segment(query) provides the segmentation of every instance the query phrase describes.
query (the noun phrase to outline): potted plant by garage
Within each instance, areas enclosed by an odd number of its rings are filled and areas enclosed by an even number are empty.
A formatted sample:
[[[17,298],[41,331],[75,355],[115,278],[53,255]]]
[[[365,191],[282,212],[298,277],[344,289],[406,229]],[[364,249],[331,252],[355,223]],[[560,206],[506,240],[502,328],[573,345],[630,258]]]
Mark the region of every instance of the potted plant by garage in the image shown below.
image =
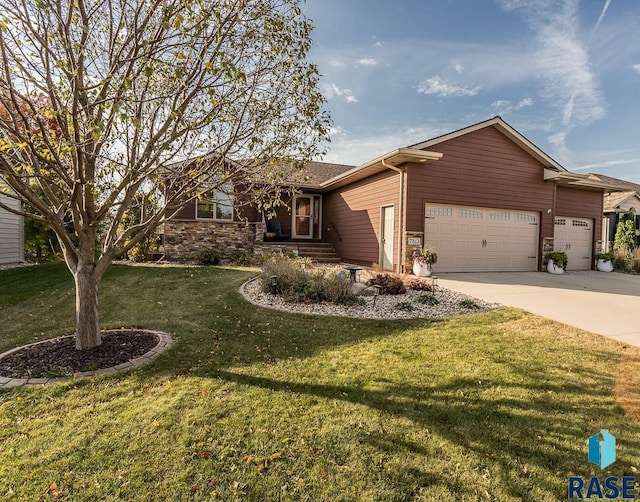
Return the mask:
[[[567,253],[561,252],[550,252],[545,255],[544,260],[544,265],[546,265],[548,272],[554,274],[563,274],[566,270],[568,259]]]
[[[428,248],[417,250],[413,252],[413,271],[416,276],[429,277],[432,272],[432,264],[437,263],[437,256],[436,252]]]
[[[598,271],[607,272],[612,272],[614,268],[613,265],[613,253],[597,253],[596,256],[596,267]]]

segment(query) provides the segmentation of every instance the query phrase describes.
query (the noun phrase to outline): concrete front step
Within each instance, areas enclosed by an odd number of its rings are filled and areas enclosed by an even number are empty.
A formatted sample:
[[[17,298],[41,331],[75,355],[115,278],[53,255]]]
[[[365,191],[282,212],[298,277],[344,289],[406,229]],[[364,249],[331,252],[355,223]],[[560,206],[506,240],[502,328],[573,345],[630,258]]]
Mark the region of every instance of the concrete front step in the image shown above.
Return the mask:
[[[336,256],[337,257],[318,257],[320,258],[309,257],[313,262],[318,263],[339,263],[341,262],[340,258]]]
[[[308,257],[313,261],[319,263],[340,263],[340,258],[337,254],[331,243],[317,242],[284,241],[282,242],[274,243],[274,248],[282,246],[296,249],[300,257]]]

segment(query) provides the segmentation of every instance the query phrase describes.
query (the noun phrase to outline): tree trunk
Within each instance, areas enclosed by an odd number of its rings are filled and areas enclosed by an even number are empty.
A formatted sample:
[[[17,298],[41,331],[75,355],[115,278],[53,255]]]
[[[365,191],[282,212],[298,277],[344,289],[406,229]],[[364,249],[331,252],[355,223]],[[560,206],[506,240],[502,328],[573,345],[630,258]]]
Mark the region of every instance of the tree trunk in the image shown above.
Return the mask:
[[[92,261],[88,263],[78,263],[77,269],[74,274],[76,293],[76,348],[79,350],[87,350],[102,344],[99,322],[98,297],[98,290],[99,278],[94,273],[94,265]]]

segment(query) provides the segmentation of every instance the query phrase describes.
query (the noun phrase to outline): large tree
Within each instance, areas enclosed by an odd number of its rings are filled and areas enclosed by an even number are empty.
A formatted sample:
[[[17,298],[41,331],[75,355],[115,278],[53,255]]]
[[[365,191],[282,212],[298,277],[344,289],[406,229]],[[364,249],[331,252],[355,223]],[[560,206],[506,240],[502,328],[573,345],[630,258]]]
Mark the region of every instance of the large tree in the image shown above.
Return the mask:
[[[326,137],[329,121],[322,109],[324,101],[317,87],[318,71],[306,58],[311,42],[311,22],[300,12],[300,0],[4,0],[0,5],[0,183],[0,190],[34,208],[24,215],[46,223],[55,231],[76,287],[76,347],[84,350],[100,344],[98,283],[111,262],[137,243],[197,194],[199,187],[244,186],[244,200],[261,200],[303,162],[319,154],[319,146]],[[123,231],[121,221],[131,203],[152,195],[161,185],[163,192],[162,203],[141,221]]]

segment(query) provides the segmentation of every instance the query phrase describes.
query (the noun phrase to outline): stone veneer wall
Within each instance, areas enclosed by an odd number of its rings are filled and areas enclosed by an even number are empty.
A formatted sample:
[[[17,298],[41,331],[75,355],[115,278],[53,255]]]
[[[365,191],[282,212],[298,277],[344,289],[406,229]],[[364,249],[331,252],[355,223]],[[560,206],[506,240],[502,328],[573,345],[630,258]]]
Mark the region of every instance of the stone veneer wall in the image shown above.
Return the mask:
[[[263,223],[231,222],[208,221],[198,220],[170,220],[164,224],[164,248],[166,260],[194,259],[197,252],[204,249],[216,249],[224,259],[233,251],[243,250],[250,254],[254,252],[254,242],[263,242]]]

